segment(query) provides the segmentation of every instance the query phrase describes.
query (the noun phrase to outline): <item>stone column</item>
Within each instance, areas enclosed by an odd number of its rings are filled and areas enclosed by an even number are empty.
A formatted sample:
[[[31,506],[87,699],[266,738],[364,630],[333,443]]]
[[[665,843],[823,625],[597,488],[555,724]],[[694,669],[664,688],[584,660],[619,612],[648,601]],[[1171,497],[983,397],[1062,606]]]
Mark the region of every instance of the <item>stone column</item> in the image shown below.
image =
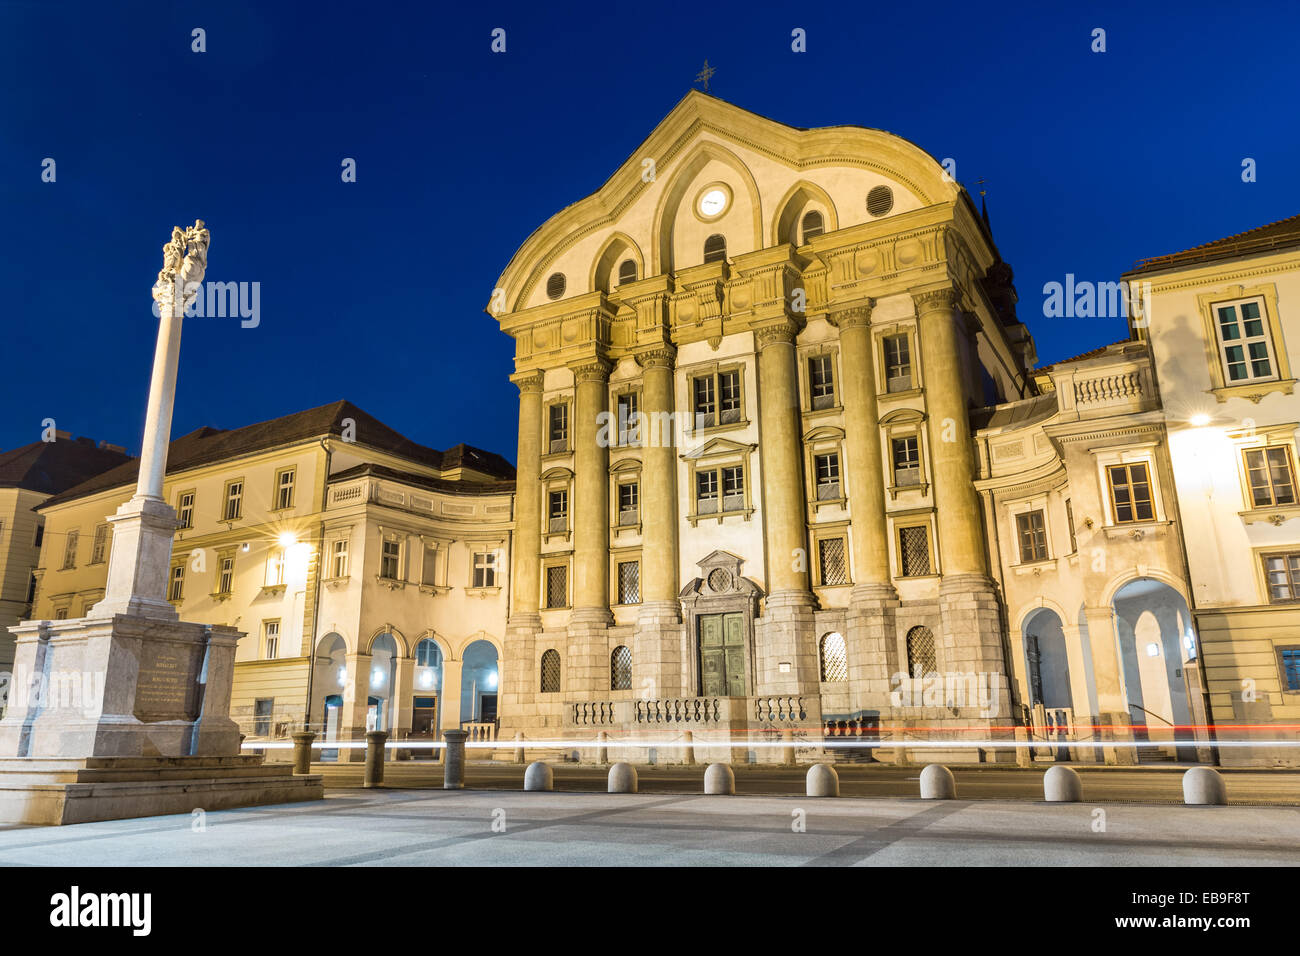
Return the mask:
[[[609,498],[608,439],[611,429],[602,427],[602,413],[608,414],[608,363],[599,357],[573,367],[575,390],[573,425],[575,475],[571,511],[573,516],[574,542],[572,594],[573,609],[570,615],[566,690],[582,693],[608,691],[607,629],[613,619],[609,607]]]
[[[844,408],[846,473],[850,513],[854,587],[851,591],[846,640],[851,691],[856,709],[867,708],[877,710],[888,706],[892,675],[900,670],[897,659],[896,610],[900,604],[890,574],[890,543],[885,508],[885,486],[877,403],[875,361],[870,328],[873,299],[831,313],[830,321],[840,329],[841,399]]]
[[[343,692],[343,712],[341,720],[340,740],[352,742],[363,742],[367,731],[367,719],[371,654],[347,654],[345,658],[346,671]],[[340,752],[346,755],[340,758],[349,761],[360,761],[364,759],[364,751],[357,747]]]
[[[1126,744],[1131,741],[1131,718],[1128,711],[1118,651],[1116,614],[1112,605],[1099,607],[1085,607],[1083,613],[1087,626],[1097,700],[1096,712],[1090,722],[1098,728],[1094,733],[1094,739],[1100,737],[1102,741],[1115,740]],[[1107,764],[1131,765],[1136,763],[1136,749],[1126,746],[1103,746],[1103,756]]]
[[[684,692],[681,659],[681,629],[678,532],[677,471],[674,418],[674,348],[667,346],[641,353],[637,359],[643,370],[641,441],[643,451],[640,490],[642,533],[641,569],[642,605],[638,618],[636,641],[633,648],[633,672],[638,692],[648,688],[650,697],[675,696]]]
[[[1004,727],[1011,720],[999,598],[988,572],[980,505],[974,485],[976,474],[966,395],[966,368],[959,337],[965,336],[965,318],[958,309],[959,297],[955,289],[949,287],[914,294],[926,403],[930,463],[937,520],[938,556],[942,572],[939,594],[940,616],[940,671],[999,675],[1002,688],[990,723]],[[964,717],[983,719],[978,709],[969,709]]]
[[[794,320],[784,318],[754,331],[759,351],[758,372],[764,539],[766,550],[766,597],[761,633],[758,677],[765,693],[817,693],[820,679],[813,616],[814,597],[809,587],[805,489],[795,339],[798,329]],[[784,673],[779,669],[782,662],[791,665]]]
[[[439,702],[438,723],[443,731],[461,729],[463,660],[446,656],[443,663],[442,696]],[[525,661],[524,668],[528,667]]]
[[[513,572],[510,583],[511,603],[504,650],[500,664],[500,713],[503,730],[531,726],[535,719],[536,699],[532,668],[537,633],[541,630],[540,604],[542,493],[540,481],[543,432],[543,401],[544,375],[543,371],[527,371],[512,377],[520,392],[516,489],[514,500],[514,531],[512,545]]]

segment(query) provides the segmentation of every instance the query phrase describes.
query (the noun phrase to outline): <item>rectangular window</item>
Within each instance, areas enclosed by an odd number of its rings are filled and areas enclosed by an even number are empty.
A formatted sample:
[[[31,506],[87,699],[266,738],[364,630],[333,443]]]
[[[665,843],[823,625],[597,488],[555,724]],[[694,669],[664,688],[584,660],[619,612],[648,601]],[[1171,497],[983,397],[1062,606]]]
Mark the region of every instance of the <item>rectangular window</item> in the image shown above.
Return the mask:
[[[1286,446],[1269,446],[1271,447],[1243,449],[1243,453],[1253,507],[1257,508],[1271,506],[1296,504],[1296,488],[1290,455]]]
[[[1273,378],[1274,374],[1271,342],[1262,314],[1262,300],[1256,299],[1215,306],[1217,332],[1227,384],[1243,383]]]
[[[264,622],[264,659],[271,660],[278,658],[278,646],[280,631],[280,620],[269,620]]]
[[[825,586],[843,585],[848,583],[845,539],[841,537],[818,539],[818,554],[821,584]]]
[[[269,554],[266,567],[265,586],[270,587],[276,587],[284,584],[285,559],[285,549],[274,549]]]
[[[223,520],[230,521],[237,520],[241,517],[242,507],[243,481],[235,481],[229,483],[226,488],[226,495],[223,513]]]
[[[1289,691],[1300,692],[1300,646],[1279,648],[1279,656],[1282,672],[1284,690]]]
[[[561,453],[568,450],[568,407],[567,403],[560,402],[549,406],[548,441],[549,453]]]
[[[697,514],[713,514],[718,512],[718,473],[714,471],[702,471],[696,473],[696,506]]]
[[[560,608],[567,605],[567,567],[563,565],[557,565],[546,568],[546,608]]]
[[[707,428],[720,424],[733,424],[741,421],[741,374],[737,369],[692,378],[692,406],[694,417],[694,429]]]
[[[739,466],[722,468],[722,508],[723,512],[743,511],[745,506],[743,469]]]
[[[565,533],[568,528],[568,490],[557,490],[549,492],[548,499],[548,533]]]
[[[38,549],[42,546],[44,533],[44,522],[39,520],[35,528],[33,548],[34,547]]]
[[[185,564],[180,564],[172,567],[170,574],[168,592],[168,601],[179,601],[183,599],[183,591],[185,572]]]
[[[1044,513],[1041,509],[1016,515],[1016,520],[1021,562],[1027,563],[1047,560],[1048,555],[1045,530]]]
[[[1146,462],[1108,466],[1107,470],[1116,523],[1128,523],[1154,520],[1154,512],[1148,467]]]
[[[835,500],[841,498],[841,491],[839,457],[837,453],[814,455],[814,467],[816,486],[816,499],[820,501],[827,500]]]
[[[1265,555],[1263,559],[1270,603],[1287,603],[1300,600],[1300,552]]]
[[[884,368],[887,392],[905,391],[912,388],[912,375],[909,339],[906,334],[886,336],[883,340]]]
[[[894,438],[891,442],[894,483],[895,487],[906,487],[919,486],[921,482],[921,472],[919,456],[919,436],[913,435],[900,438]]]
[[[617,567],[618,589],[618,603],[624,605],[641,603],[639,584],[639,560],[629,562],[619,562]]]
[[[488,551],[474,553],[473,586],[477,588],[496,587],[497,563],[497,552]]]
[[[616,402],[616,412],[618,431],[618,445],[636,445],[640,443],[639,422],[639,394],[635,392],[629,392],[618,396]]]
[[[718,378],[720,424],[732,424],[741,421],[741,378],[739,369],[719,373]]]
[[[400,546],[398,541],[385,539],[382,543],[381,552],[380,577],[386,579],[397,580],[399,576]]]
[[[178,495],[177,518],[179,529],[191,529],[193,525],[193,517],[195,492],[186,492]]]
[[[426,545],[423,549],[423,553],[421,569],[421,583],[426,586],[433,586],[437,584],[437,564],[438,550],[436,546]]]
[[[275,510],[285,510],[293,507],[296,469],[287,469],[277,473],[275,495]]]
[[[1065,503],[1070,545],[1070,553],[1073,554],[1077,552],[1077,547],[1074,517],[1072,507],[1072,503],[1070,499],[1066,499]]]
[[[62,567],[62,569],[70,569],[75,567],[76,559],[76,554],[79,537],[79,532],[75,530],[68,532],[65,541],[65,552]]]
[[[68,617],[68,613],[69,609],[65,607],[56,609],[55,618],[57,620],[66,620]]]
[[[92,546],[91,564],[97,564],[102,563],[106,560],[106,556],[109,525],[103,524],[96,527],[94,534]]]
[[[833,407],[835,403],[833,371],[833,364],[831,355],[820,355],[809,358],[809,380],[811,404],[811,408],[815,410]]]
[[[925,576],[932,573],[928,546],[928,529],[924,526],[901,527],[898,532],[899,550],[899,566],[903,577]]]
[[[255,736],[266,737],[270,736],[271,721],[274,702],[273,698],[255,699],[254,710],[254,721],[253,732]]]
[[[217,593],[223,595],[228,595],[232,592],[233,584],[233,574],[234,556],[224,556],[220,558],[218,574]]]
[[[636,525],[639,519],[639,484],[635,482],[626,482],[618,485],[618,522],[619,526]]]
[[[333,578],[340,578],[348,576],[348,539],[336,539],[332,544],[331,555],[331,572]]]
[[[744,472],[742,466],[729,466],[714,470],[696,472],[696,513],[702,515],[743,511],[745,507],[745,495]]]
[[[695,429],[712,427],[717,423],[716,416],[716,406],[715,379],[713,375],[693,379],[693,398],[694,424]]]

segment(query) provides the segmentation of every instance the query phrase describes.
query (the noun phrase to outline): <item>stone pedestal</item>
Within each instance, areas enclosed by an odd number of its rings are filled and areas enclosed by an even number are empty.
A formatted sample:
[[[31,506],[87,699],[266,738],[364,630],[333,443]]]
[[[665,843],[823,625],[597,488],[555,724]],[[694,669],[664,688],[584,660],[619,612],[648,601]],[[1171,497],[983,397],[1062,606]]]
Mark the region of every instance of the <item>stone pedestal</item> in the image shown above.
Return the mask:
[[[856,711],[870,710],[881,711],[890,708],[894,674],[906,670],[898,661],[896,613],[901,604],[892,585],[857,585],[851,592],[847,618],[846,637],[849,682]]]
[[[105,595],[90,611],[88,617],[98,619],[121,615],[139,616],[168,621],[178,620],[176,609],[166,600],[166,588],[170,567],[173,539],[176,529],[176,515],[174,509],[159,498],[138,494],[121,506],[109,519],[113,529],[113,543],[110,555]]]
[[[636,693],[652,698],[670,697],[689,692],[685,687],[681,660],[683,641],[683,625],[679,602],[673,601],[645,603],[639,611],[633,648],[633,671]]]

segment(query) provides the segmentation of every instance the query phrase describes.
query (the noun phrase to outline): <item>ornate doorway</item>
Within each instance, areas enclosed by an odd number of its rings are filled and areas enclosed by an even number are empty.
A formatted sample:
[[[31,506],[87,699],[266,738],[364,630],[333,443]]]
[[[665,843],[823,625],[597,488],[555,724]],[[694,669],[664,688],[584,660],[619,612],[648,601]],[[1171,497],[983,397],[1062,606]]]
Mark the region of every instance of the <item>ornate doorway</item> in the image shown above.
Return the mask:
[[[742,613],[702,614],[697,619],[702,694],[708,696],[746,697],[744,618]]]

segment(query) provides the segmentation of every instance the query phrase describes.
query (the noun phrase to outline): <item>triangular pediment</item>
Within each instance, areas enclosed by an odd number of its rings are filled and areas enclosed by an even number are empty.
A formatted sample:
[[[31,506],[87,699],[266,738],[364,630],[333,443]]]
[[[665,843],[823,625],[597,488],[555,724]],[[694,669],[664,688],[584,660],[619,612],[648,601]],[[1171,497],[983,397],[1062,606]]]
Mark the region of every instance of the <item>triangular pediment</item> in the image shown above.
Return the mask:
[[[688,451],[680,457],[684,460],[700,460],[727,456],[746,455],[753,451],[758,445],[751,443],[742,443],[722,437],[716,437],[697,447]]]

